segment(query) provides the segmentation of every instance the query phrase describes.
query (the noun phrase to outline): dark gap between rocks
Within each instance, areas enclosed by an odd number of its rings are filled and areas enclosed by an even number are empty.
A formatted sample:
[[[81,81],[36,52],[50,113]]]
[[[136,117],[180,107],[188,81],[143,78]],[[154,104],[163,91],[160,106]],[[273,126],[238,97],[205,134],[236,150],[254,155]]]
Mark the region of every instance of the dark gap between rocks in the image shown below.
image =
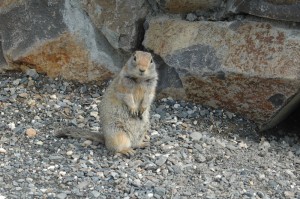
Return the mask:
[[[288,136],[294,136],[298,137],[300,130],[300,106],[298,106],[289,114],[287,118],[282,121],[277,125],[275,127],[265,131],[264,134],[268,134],[281,137]]]

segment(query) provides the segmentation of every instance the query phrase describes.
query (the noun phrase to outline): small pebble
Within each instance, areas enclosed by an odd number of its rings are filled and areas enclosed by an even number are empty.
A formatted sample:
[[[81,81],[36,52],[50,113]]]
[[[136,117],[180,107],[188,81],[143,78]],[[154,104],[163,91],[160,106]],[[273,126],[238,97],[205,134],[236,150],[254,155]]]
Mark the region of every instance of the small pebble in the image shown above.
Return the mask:
[[[155,162],[156,165],[161,166],[165,163],[168,158],[169,157],[165,155],[161,155]]]
[[[8,126],[11,130],[14,130],[16,128],[15,123],[11,122],[13,123],[9,123]]]
[[[201,139],[202,138],[202,134],[199,132],[194,132],[189,136],[193,139],[191,140],[197,141]]]
[[[96,118],[98,117],[98,112],[94,111],[90,113],[90,115]]]
[[[57,98],[58,97],[54,94],[49,96],[51,97],[49,98],[56,100]]]
[[[17,79],[12,82],[14,86],[15,85],[16,86],[20,84],[21,79]]]
[[[286,198],[290,198],[291,199],[295,197],[295,193],[290,191],[284,191],[284,195]]]
[[[97,198],[101,195],[98,191],[93,191],[91,192],[94,197]]]
[[[43,142],[42,141],[38,141],[37,140],[36,145],[43,145]]]
[[[166,189],[162,187],[155,187],[154,189],[154,193],[160,196],[164,196],[166,192]]]
[[[59,195],[58,193],[56,197],[59,199],[63,199],[67,198],[67,194],[65,193],[59,193]]]
[[[26,75],[28,75],[30,77],[35,79],[38,78],[39,74],[37,73],[35,69],[29,69],[26,71]]]
[[[1,153],[4,154],[8,152],[4,149],[4,148],[0,148],[0,155]]]
[[[28,94],[26,93],[20,93],[19,96],[23,98],[27,98]]]
[[[194,14],[192,13],[188,13],[190,14],[187,14],[186,19],[191,22],[196,20],[197,18],[198,17]]]
[[[174,104],[174,108],[177,109],[180,107],[180,104]]]
[[[52,165],[48,167],[48,170],[53,170],[51,171],[55,170],[55,166]]]
[[[37,134],[36,130],[32,128],[30,128],[25,131],[27,132],[25,132],[28,137],[31,138],[35,137]]]

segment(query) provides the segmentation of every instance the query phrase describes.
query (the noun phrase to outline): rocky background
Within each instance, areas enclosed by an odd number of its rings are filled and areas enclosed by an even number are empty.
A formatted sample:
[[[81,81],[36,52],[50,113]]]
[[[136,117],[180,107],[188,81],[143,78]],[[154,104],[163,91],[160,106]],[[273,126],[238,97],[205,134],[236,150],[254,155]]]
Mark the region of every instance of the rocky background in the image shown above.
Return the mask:
[[[51,77],[60,76],[67,80],[74,80],[82,83],[95,82],[100,84],[110,78],[121,68],[125,61],[134,50],[139,49],[150,51],[154,54],[160,75],[160,82],[158,92],[159,97],[171,96],[175,99],[183,99],[196,102],[210,107],[224,109],[244,116],[254,121],[263,129],[268,128],[276,124],[286,116],[299,103],[300,59],[300,2],[296,0],[152,0],[129,0],[125,1],[117,0],[9,0],[1,0],[0,5],[0,71],[17,70],[27,71],[32,68]]]

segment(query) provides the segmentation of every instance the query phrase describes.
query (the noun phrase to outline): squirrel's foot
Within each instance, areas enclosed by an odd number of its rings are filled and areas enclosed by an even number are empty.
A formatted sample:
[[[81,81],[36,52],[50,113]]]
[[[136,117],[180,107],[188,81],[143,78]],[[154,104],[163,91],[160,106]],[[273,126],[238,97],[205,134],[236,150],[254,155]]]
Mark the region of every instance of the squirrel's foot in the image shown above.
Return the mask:
[[[138,147],[139,148],[145,148],[150,146],[150,142],[146,142],[144,141],[140,143]]]
[[[123,150],[116,152],[124,155],[126,155],[128,157],[130,157],[134,155],[135,153],[135,151],[131,148],[126,148],[128,149],[123,149]]]
[[[143,141],[148,142],[150,142],[150,138],[151,140],[150,136],[145,133],[145,135],[143,139]]]

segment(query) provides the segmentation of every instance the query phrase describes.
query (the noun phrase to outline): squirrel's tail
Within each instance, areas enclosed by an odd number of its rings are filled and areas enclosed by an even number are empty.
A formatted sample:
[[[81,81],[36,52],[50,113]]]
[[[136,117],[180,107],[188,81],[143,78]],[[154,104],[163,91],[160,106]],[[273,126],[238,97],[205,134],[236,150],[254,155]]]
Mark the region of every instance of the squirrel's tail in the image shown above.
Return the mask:
[[[53,134],[57,137],[62,138],[70,137],[75,138],[82,138],[97,142],[104,143],[104,138],[103,134],[99,133],[97,133],[74,127],[65,127],[60,129],[59,129]]]

